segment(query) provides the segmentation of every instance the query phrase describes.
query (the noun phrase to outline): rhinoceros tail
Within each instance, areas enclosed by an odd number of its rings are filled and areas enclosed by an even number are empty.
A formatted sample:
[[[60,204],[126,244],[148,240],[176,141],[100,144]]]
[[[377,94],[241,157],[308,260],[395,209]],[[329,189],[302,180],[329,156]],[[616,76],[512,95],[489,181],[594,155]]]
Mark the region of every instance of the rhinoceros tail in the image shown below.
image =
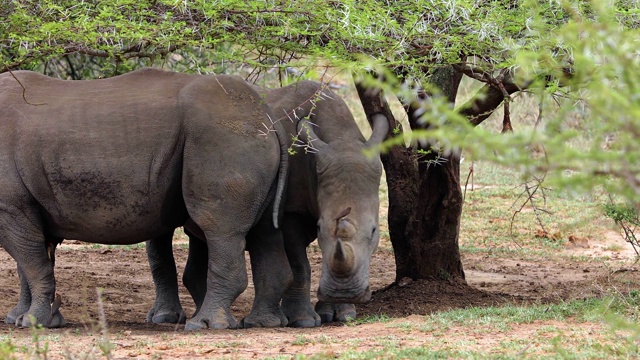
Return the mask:
[[[273,223],[275,228],[279,229],[279,223],[281,207],[283,203],[284,193],[288,177],[288,167],[289,163],[288,158],[288,142],[287,144],[285,129],[279,121],[274,122],[274,127],[280,147],[280,162],[275,199],[273,204]]]

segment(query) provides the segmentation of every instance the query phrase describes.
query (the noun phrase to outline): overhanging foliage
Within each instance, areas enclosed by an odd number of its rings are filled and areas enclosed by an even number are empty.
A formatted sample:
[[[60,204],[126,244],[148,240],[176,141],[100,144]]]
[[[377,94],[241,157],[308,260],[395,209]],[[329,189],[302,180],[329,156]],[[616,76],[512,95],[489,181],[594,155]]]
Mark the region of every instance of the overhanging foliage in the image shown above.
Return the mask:
[[[1,69],[30,67],[49,58],[72,53],[81,53],[120,61],[135,57],[159,57],[177,49],[187,48],[218,51],[223,44],[234,44],[233,48],[223,47],[227,61],[249,62],[254,66],[286,65],[291,60],[303,57],[315,65],[319,59],[333,66],[360,68],[363,60],[376,62],[390,68],[400,68],[402,73],[422,78],[432,67],[461,62],[464,56],[474,56],[475,64],[490,68],[512,66],[514,62],[514,49],[534,49],[541,46],[539,34],[544,34],[565,21],[571,14],[557,1],[521,1],[505,0],[489,1],[467,0],[380,1],[376,0],[327,1],[321,0],[287,1],[212,1],[141,0],[87,1],[15,0],[0,5],[0,15],[7,20],[0,22]],[[534,21],[544,14],[544,22]]]
[[[555,171],[556,176],[546,177],[560,184],[588,188],[602,183],[636,204],[640,204],[640,158],[638,89],[640,69],[638,58],[640,13],[637,1],[521,0],[431,0],[409,1],[355,0],[254,1],[236,0],[213,1],[141,0],[86,1],[56,0],[11,0],[0,3],[0,71],[37,68],[47,61],[68,56],[84,56],[105,59],[96,63],[106,76],[127,71],[145,61],[172,61],[166,55],[179,51],[201,51],[200,61],[184,65],[182,71],[215,71],[225,64],[248,64],[254,69],[276,68],[283,71],[290,65],[312,68],[319,64],[350,70],[385,69],[387,89],[408,99],[421,89],[438,92],[428,86],[428,77],[439,67],[450,65],[502,92],[508,104],[512,92],[525,85],[536,91],[544,106],[539,125],[499,137],[470,125],[465,108],[454,111],[437,97],[424,103],[424,121],[431,124],[430,129],[413,134],[448,148],[462,149],[474,157],[489,157],[496,161],[523,166],[530,171]],[[580,127],[567,126],[566,119],[577,102],[586,110]],[[527,149],[538,144],[544,144],[544,157],[535,160]],[[589,143],[577,148],[575,140],[586,135]],[[516,88],[506,92],[502,91],[507,77]],[[552,102],[560,94],[564,99]]]

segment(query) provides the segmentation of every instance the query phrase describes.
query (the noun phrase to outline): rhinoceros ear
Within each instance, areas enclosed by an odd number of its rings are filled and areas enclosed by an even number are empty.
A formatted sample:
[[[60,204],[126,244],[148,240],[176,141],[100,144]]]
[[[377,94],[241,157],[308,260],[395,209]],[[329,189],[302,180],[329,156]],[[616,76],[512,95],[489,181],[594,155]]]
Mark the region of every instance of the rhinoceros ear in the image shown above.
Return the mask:
[[[307,120],[302,120],[298,122],[297,130],[298,138],[312,150],[321,151],[328,145],[318,137],[313,130],[313,126],[318,126],[312,123]]]
[[[380,144],[384,140],[387,135],[389,127],[388,121],[385,115],[380,114],[376,114],[372,116],[372,135],[366,143],[367,147],[374,147]]]

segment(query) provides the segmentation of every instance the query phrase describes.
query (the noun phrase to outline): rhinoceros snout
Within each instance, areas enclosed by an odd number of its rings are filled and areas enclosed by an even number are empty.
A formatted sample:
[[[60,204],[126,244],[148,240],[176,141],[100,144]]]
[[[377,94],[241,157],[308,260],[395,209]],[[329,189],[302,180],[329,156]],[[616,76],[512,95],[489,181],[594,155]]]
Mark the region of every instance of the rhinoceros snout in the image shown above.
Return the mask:
[[[323,288],[322,283],[317,290],[317,297],[319,301],[330,303],[351,303],[355,304],[368,302],[371,298],[371,291],[369,286],[367,285],[365,289],[361,291],[345,290],[336,290]]]
[[[342,241],[341,239],[337,239],[333,255],[330,259],[330,271],[335,277],[342,278],[348,277],[352,275],[355,269],[355,255],[351,245]]]

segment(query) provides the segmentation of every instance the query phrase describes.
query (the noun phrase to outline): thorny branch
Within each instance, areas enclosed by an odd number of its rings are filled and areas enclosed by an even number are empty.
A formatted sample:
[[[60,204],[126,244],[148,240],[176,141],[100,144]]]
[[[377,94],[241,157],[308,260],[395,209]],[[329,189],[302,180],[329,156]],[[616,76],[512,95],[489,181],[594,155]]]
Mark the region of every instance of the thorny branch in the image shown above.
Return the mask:
[[[621,228],[621,234],[626,242],[630,244],[635,252],[640,261],[640,243],[636,234],[638,232],[640,225],[640,217],[637,206],[630,205],[626,206],[622,206],[616,203],[613,196],[609,193],[609,204],[605,205],[605,212],[606,216],[614,220],[615,224]]]
[[[511,206],[512,209],[523,196],[527,196],[525,200],[518,209],[514,211],[510,224],[510,232],[513,236],[513,224],[517,215],[522,212],[526,205],[530,204],[538,222],[544,232],[548,233],[540,216],[540,213],[552,214],[552,212],[537,206],[535,200],[538,193],[540,191],[543,201],[543,206],[546,206],[546,197],[545,190],[548,190],[542,186],[546,173],[540,178],[533,175],[533,179],[522,184],[524,189]],[[533,181],[533,185],[529,184]]]
[[[290,10],[286,10],[274,8],[275,9],[263,9],[241,10],[225,10],[225,13],[231,14],[235,14],[248,15],[259,13],[275,13],[292,14],[309,16],[313,15],[310,12],[306,11]]]
[[[11,70],[8,70],[9,73],[20,86],[22,89],[22,97],[25,102],[26,103],[30,105],[37,106],[44,105],[47,103],[37,103],[37,104],[29,102],[26,98],[26,89],[24,86]]]
[[[322,100],[333,99],[329,94],[324,91],[329,87],[329,83],[323,83],[319,90],[315,92],[312,96],[308,98],[290,111],[283,109],[285,115],[273,120],[269,115],[269,119],[272,124],[268,126],[264,123],[265,130],[260,130],[260,135],[265,136],[270,132],[276,131],[274,127],[277,122],[287,119],[293,123],[297,123],[301,121],[306,121],[308,127],[303,126],[299,127],[296,134],[292,138],[292,144],[289,150],[290,155],[295,153],[294,147],[303,149],[307,153],[315,153],[318,151],[313,142],[317,140],[317,139],[310,135],[313,133],[312,126],[319,126],[309,120],[316,114],[314,112],[317,107],[317,102]],[[305,116],[301,117],[298,115],[297,110],[304,110],[304,106],[310,104],[310,108],[308,112]]]
[[[321,88],[310,98],[305,101],[311,103],[311,108],[308,115],[305,116],[305,120],[309,127],[300,127],[293,141],[292,146],[295,147],[303,148],[306,153],[315,153],[318,151],[313,144],[313,141],[318,140],[311,135],[313,132],[311,126],[319,126],[316,124],[308,120],[314,115],[314,111],[317,107],[317,101],[327,99],[333,99],[323,91],[328,87],[328,84],[323,84]],[[298,121],[304,120],[298,117],[294,108],[293,113]],[[304,135],[302,131],[306,131]],[[306,139],[306,142],[302,139]]]
[[[475,190],[474,189],[474,161],[472,161],[469,167],[469,172],[466,179],[464,188],[463,199],[466,199],[466,194],[467,188],[469,184],[469,180],[471,179],[471,191]]]
[[[76,53],[101,58],[107,58],[114,57],[118,61],[136,58],[152,58],[165,56],[173,52],[181,46],[175,45],[171,45],[162,49],[152,48],[151,44],[143,41],[123,48],[116,51],[110,52],[103,50],[94,49],[82,44],[72,44],[64,47],[62,52],[58,55],[65,56]],[[18,68],[25,63],[36,58],[27,56],[19,62],[10,63],[5,66],[5,69],[0,72],[9,71]],[[39,58],[45,59],[55,53],[51,52],[44,52],[39,54]]]
[[[302,148],[305,153],[314,154],[318,152],[313,143],[318,138],[313,138],[311,135],[312,130],[311,129],[312,126],[318,126],[318,125],[307,120],[306,122],[309,126],[304,126],[299,128],[297,134],[293,138],[292,147]],[[307,138],[307,141],[304,141],[303,138]]]

